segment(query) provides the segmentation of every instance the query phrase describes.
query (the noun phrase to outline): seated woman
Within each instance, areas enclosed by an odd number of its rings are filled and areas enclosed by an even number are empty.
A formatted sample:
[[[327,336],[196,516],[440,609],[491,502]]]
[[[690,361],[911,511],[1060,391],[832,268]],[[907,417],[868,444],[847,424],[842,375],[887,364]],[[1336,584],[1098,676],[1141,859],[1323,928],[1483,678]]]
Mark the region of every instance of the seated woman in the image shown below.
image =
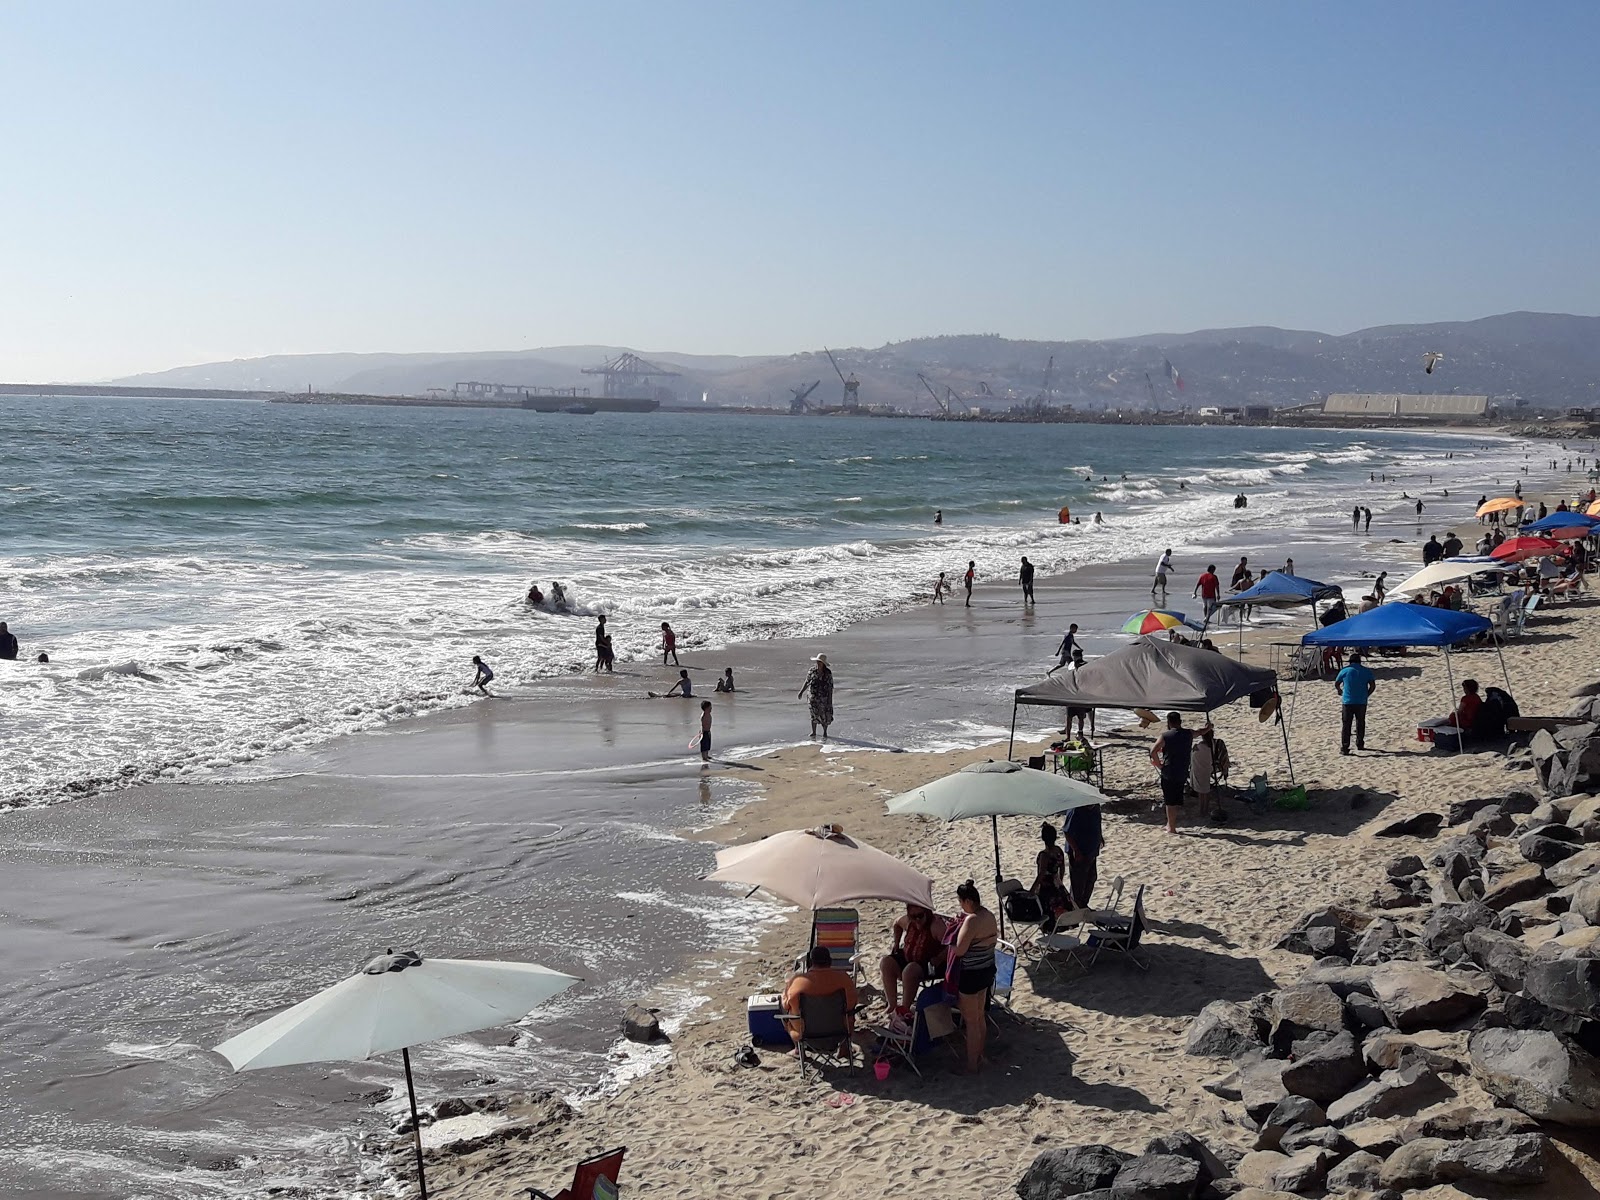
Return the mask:
[[[1070,895],[1066,886],[1067,862],[1065,854],[1058,844],[1058,831],[1048,821],[1041,825],[1040,834],[1043,846],[1036,856],[1036,877],[1029,889],[1039,900],[1044,917],[1041,928],[1046,933],[1054,931],[1056,916],[1071,906]]]
[[[1446,739],[1472,736],[1482,701],[1477,680],[1467,679],[1462,682],[1462,697],[1454,712],[1447,716],[1423,721],[1419,727],[1433,729],[1436,744],[1447,743]]]
[[[923,982],[943,976],[946,951],[943,942],[947,927],[945,919],[920,906],[907,904],[905,913],[893,926],[893,945],[889,954],[880,960],[880,975],[886,1002],[892,1011],[904,1016],[910,1013],[920,986]]]

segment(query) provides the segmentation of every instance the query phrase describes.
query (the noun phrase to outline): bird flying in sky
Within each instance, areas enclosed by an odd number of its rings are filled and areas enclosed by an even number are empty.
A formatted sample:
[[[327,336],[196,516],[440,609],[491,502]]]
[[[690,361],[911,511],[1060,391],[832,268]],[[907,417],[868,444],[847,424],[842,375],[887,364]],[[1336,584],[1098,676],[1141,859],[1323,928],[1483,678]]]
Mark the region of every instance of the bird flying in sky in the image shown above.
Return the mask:
[[[1425,373],[1432,374],[1435,366],[1438,362],[1443,361],[1444,356],[1440,353],[1436,352],[1428,352],[1424,354],[1425,369]]]

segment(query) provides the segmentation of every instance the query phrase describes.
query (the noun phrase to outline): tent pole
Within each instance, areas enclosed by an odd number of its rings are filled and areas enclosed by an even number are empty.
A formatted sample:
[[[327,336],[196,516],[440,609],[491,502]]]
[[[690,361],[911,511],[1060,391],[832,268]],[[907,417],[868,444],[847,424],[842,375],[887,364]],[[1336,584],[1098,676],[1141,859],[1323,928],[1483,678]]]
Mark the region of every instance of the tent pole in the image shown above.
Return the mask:
[[[1496,638],[1494,642],[1498,660],[1501,668],[1507,691],[1509,692],[1511,687],[1509,676],[1503,657],[1499,640]]]
[[[421,1200],[426,1200],[428,1196],[418,1114],[409,1052],[409,1048],[402,1048],[402,1057],[410,1110]]]
[[[1014,747],[1016,727],[1018,715],[1018,704],[1014,697],[1013,714],[1008,742],[1008,761],[1012,759],[1014,755]]]
[[[1004,904],[1000,899],[998,893],[1002,878],[1000,860],[1000,850],[998,838],[998,822],[997,815],[991,814],[995,861],[996,904],[1000,935],[1003,939],[1005,932],[1005,921]]]
[[[1291,785],[1295,782],[1288,732],[1288,723],[1281,720],[1281,709],[1278,718],[1284,744],[1287,767]]]
[[[1455,724],[1456,704],[1456,693],[1453,681],[1453,671],[1450,661],[1450,652],[1447,645],[1444,649],[1444,656],[1447,673],[1447,679],[1450,692],[1450,717],[1452,724],[1456,729],[1458,737],[1458,753],[1464,753],[1464,732]]]

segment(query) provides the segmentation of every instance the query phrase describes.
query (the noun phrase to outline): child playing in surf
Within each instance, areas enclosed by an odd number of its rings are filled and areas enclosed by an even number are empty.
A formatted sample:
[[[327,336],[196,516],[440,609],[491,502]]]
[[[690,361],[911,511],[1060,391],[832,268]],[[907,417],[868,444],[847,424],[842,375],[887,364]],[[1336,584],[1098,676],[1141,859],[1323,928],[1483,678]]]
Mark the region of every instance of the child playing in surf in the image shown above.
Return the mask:
[[[487,690],[486,685],[495,678],[494,671],[477,655],[473,655],[472,661],[476,669],[472,686],[477,688],[480,693],[486,696],[491,695]]]

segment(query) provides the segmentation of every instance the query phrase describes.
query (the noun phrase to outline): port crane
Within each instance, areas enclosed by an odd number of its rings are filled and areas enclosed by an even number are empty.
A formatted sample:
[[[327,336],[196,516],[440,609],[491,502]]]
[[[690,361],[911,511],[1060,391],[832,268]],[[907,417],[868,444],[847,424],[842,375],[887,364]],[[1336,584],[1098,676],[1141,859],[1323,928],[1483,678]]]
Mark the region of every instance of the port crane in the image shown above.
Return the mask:
[[[802,387],[793,387],[789,389],[792,395],[790,410],[791,415],[803,414],[811,410],[807,399],[820,385],[820,379]]]
[[[853,411],[859,408],[859,384],[853,372],[847,379],[829,349],[825,347],[825,353],[839,378],[843,389],[843,395],[842,402],[844,409]]]
[[[917,377],[934,401],[941,414],[947,418],[956,415],[952,410],[954,405],[959,404],[966,410],[966,403],[947,385],[945,389],[945,394],[942,399],[931,384],[922,374],[918,372]]]

